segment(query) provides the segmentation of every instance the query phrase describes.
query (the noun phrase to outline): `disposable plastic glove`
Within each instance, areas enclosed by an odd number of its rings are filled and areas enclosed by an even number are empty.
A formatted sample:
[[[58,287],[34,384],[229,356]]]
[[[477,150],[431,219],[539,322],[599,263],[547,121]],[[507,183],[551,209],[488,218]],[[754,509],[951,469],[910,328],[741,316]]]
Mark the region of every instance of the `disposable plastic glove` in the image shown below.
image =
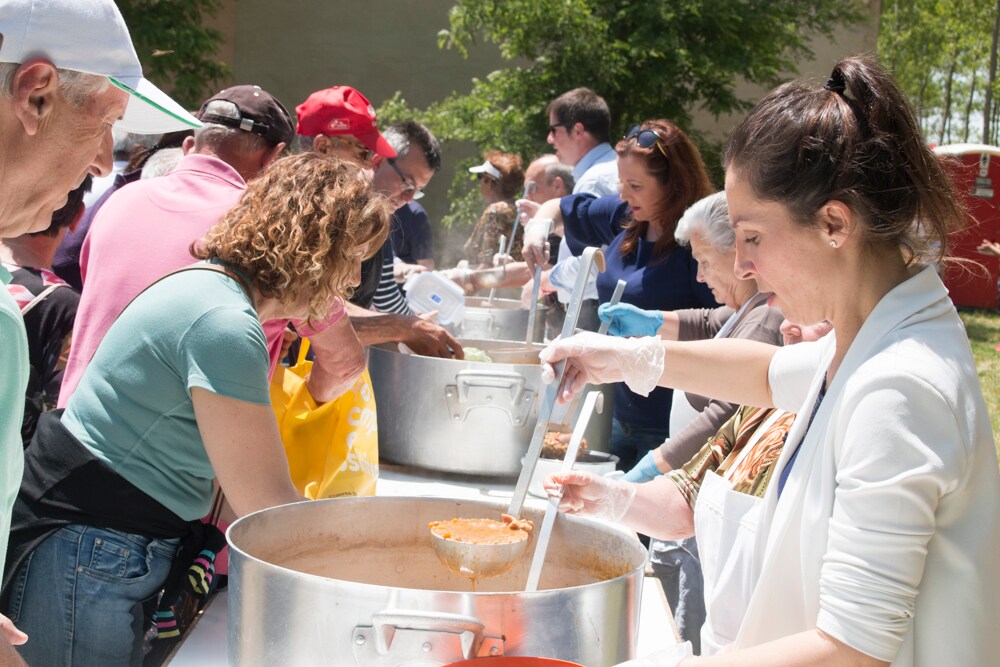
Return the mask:
[[[657,336],[664,319],[662,312],[655,310],[645,310],[630,304],[620,303],[616,304],[604,303],[599,306],[598,314],[602,322],[610,322],[608,333],[613,336],[626,337]]]
[[[552,218],[533,218],[525,225],[522,248],[522,255],[528,267],[529,272],[533,272],[536,265],[545,266],[549,258],[549,252],[548,235],[553,223]]]
[[[614,338],[591,332],[584,332],[565,339],[557,339],[539,353],[542,364],[541,380],[546,383],[551,383],[555,377],[554,365],[561,360],[567,360],[568,364],[559,396],[560,402],[567,402],[588,383],[597,384],[624,382],[635,393],[646,397],[656,387],[664,367],[664,351],[660,339],[655,337],[637,338]]]
[[[661,474],[655,462],[654,455],[654,450],[649,450],[637,464],[623,476],[622,480],[627,482],[638,483],[644,483],[652,480]]]
[[[558,497],[562,493],[558,509],[565,513],[617,521],[623,517],[633,502],[637,491],[635,485],[586,472],[572,471],[566,473],[555,473],[546,478],[542,484],[549,496]]]
[[[690,642],[685,642],[669,649],[658,651],[637,659],[618,664],[614,667],[675,667],[683,660],[694,655]]]

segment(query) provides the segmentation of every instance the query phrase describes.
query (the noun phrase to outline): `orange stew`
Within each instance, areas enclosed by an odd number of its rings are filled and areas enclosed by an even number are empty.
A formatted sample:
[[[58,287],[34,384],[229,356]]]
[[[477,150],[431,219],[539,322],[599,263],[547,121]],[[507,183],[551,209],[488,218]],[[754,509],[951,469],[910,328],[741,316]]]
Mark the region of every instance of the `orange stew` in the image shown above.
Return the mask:
[[[446,521],[434,521],[429,523],[429,527],[433,533],[439,537],[460,542],[489,545],[509,544],[526,540],[531,532],[533,525],[531,521],[516,519],[508,515],[503,515],[503,521],[478,518],[456,518]]]

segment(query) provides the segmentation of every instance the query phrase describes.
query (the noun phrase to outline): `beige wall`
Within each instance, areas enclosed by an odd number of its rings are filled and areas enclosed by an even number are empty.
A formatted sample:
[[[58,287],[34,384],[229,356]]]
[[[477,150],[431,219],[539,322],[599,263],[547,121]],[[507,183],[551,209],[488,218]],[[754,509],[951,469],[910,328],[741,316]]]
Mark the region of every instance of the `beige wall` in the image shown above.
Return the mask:
[[[456,90],[466,93],[473,77],[481,77],[504,65],[495,46],[488,44],[477,45],[466,61],[454,52],[438,49],[437,32],[448,25],[447,14],[453,0],[369,0],[361,3],[338,0],[223,0],[223,8],[213,22],[227,37],[219,56],[234,68],[233,82],[258,84],[282,100],[291,110],[315,90],[334,85],[351,85],[362,91],[376,106],[399,90],[410,106],[424,107]],[[875,49],[880,0],[869,0],[870,24],[840,31],[832,42],[820,41],[813,46],[817,59],[799,64],[801,75],[826,78],[833,63],[846,55]],[[435,221],[447,211],[447,189],[453,177],[455,160],[471,155],[472,145],[447,145],[444,152],[444,166],[421,202]],[[728,116],[717,119],[708,114],[695,114],[697,128],[716,138],[723,138],[739,117]],[[755,99],[766,91],[742,84],[738,89],[741,96]],[[469,232],[461,229],[454,241]],[[438,238],[438,249],[445,241]]]
[[[789,74],[788,78],[803,77],[825,80],[829,75],[835,63],[847,56],[865,53],[875,54],[877,45],[878,23],[882,0],[868,0],[866,9],[867,21],[861,25],[837,30],[833,40],[817,39],[811,46],[815,56],[813,60],[805,60],[797,64],[798,74]],[[710,113],[695,114],[695,127],[714,139],[723,139],[740,119],[741,115],[728,115],[716,119]],[[756,99],[767,93],[767,88],[743,83],[736,87],[738,96],[745,99]]]

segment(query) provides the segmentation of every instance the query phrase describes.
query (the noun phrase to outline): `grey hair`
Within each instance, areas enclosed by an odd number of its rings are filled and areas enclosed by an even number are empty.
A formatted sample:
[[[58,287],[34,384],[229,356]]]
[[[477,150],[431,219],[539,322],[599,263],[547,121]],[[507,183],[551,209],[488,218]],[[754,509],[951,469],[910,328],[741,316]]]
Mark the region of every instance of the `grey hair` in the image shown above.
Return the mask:
[[[195,142],[194,147],[197,152],[205,148],[218,151],[224,147],[241,155],[248,155],[271,147],[264,137],[250,132],[213,123],[207,122],[199,129],[195,130],[194,138]],[[228,118],[240,119],[240,113],[238,108],[234,103],[224,100],[213,100],[202,111],[203,115],[211,114]]]
[[[177,165],[183,156],[183,149],[179,147],[160,149],[153,153],[146,161],[142,168],[140,179],[146,179],[153,178],[164,175],[172,171]]]
[[[104,76],[57,68],[62,95],[73,106],[77,108],[81,107],[92,97],[102,93],[111,85],[108,77]],[[17,69],[21,67],[21,63],[0,63],[0,98],[10,98],[12,94],[13,79]]]
[[[732,251],[735,245],[735,233],[730,223],[727,200],[724,191],[720,191],[699,200],[686,209],[676,226],[674,235],[677,242],[682,245],[689,245],[691,236],[694,231],[698,231],[715,249],[721,252],[727,252]]]
[[[566,192],[572,192],[575,184],[575,180],[572,167],[568,165],[556,162],[545,167],[544,172],[547,180],[547,184],[551,184],[556,177],[561,178],[566,188]]]

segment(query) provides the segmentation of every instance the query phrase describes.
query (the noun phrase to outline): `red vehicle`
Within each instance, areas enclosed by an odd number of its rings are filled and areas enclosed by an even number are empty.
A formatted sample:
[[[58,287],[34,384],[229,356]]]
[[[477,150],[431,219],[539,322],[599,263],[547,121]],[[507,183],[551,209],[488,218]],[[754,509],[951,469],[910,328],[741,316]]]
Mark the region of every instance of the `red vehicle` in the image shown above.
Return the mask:
[[[997,281],[1000,270],[1000,259],[979,253],[977,249],[984,240],[1000,244],[1000,147],[977,144],[953,144],[933,148],[936,154],[955,157],[959,163],[953,165],[952,171],[961,196],[969,212],[969,225],[950,240],[950,255],[971,260],[979,265],[957,265],[945,269],[943,279],[955,306],[998,309]]]

